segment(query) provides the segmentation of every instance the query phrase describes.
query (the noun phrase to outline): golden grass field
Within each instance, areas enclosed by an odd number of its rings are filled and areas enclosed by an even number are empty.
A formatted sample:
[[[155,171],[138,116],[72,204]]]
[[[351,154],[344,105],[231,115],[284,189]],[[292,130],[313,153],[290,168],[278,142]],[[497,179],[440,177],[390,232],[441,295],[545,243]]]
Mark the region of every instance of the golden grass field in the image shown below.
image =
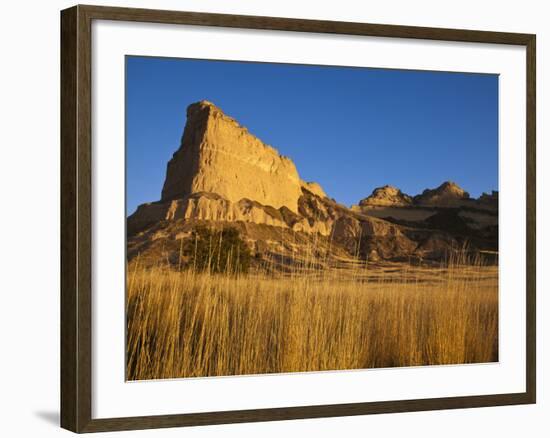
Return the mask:
[[[201,273],[191,270],[178,271],[160,267],[144,269],[136,261],[128,266],[127,281],[127,379],[131,380],[353,369],[367,368],[493,362],[498,360],[498,267],[452,261],[445,266],[426,268],[395,263],[360,265],[348,270],[330,269],[313,273],[233,275]]]

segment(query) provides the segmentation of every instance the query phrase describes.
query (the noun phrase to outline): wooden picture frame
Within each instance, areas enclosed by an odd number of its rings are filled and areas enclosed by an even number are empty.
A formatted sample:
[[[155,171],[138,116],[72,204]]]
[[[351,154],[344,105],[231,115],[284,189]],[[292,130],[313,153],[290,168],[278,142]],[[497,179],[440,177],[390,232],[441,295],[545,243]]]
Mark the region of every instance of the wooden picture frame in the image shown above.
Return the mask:
[[[536,403],[536,314],[535,185],[536,177],[535,136],[536,81],[535,77],[536,35],[526,34],[432,28],[265,17],[88,6],[78,6],[61,11],[61,427],[76,432],[91,432],[312,418],[523,404]],[[92,168],[91,141],[92,93],[91,89],[92,45],[91,25],[93,20],[107,20],[302,32],[499,44],[524,46],[526,50],[526,91],[527,202],[526,329],[526,392],[516,393],[324,405],[120,418],[92,419],[92,276],[91,271],[92,223]]]

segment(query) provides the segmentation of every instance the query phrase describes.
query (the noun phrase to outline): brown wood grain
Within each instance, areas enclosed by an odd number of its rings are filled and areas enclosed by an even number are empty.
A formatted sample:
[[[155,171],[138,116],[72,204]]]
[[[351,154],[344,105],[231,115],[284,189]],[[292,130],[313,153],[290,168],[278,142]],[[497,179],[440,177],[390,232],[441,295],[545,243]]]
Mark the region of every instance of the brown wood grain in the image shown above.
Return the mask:
[[[76,32],[76,8],[72,8],[63,12],[61,19],[61,107],[61,227],[60,231],[61,239],[60,245],[61,263],[61,336],[60,351],[61,371],[60,380],[61,384],[60,405],[61,415],[60,419],[62,427],[72,430],[77,430],[78,426],[76,421],[77,391],[77,347],[76,336],[77,332],[76,279],[77,272],[75,261],[77,256],[76,241],[77,232],[76,225],[76,129],[77,125],[76,112],[76,52],[77,37]]]
[[[280,420],[479,407],[535,403],[536,397],[536,246],[536,157],[535,150],[536,76],[535,72],[536,40],[534,35],[526,34],[450,29],[280,18],[90,6],[76,6],[61,12],[61,426],[75,432],[90,432]],[[526,392],[522,393],[328,405],[120,418],[92,419],[92,336],[91,191],[92,161],[91,150],[91,22],[96,19],[207,26],[385,37],[518,45],[526,47],[527,155],[527,276],[526,295],[527,311]]]

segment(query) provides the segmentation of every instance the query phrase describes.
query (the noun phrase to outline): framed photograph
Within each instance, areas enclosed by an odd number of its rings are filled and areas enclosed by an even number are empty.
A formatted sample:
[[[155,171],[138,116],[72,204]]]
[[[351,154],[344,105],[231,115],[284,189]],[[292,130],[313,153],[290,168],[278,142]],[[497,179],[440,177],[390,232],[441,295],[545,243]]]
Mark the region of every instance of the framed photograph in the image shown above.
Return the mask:
[[[74,433],[386,413],[535,403],[535,35],[496,32],[88,6],[76,6],[61,12],[61,424]]]

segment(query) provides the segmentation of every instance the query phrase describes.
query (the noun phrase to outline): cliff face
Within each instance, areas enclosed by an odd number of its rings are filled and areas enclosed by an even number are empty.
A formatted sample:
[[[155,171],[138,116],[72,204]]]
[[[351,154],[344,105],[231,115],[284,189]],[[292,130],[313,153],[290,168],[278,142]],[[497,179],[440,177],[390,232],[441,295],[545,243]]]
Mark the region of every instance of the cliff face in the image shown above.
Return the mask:
[[[166,201],[185,197],[198,192],[215,193],[229,201],[236,202],[246,198],[275,208],[286,207],[296,213],[298,206],[298,199],[302,195],[300,178],[293,161],[279,154],[274,148],[267,146],[210,102],[202,101],[189,106],[187,113],[187,122],[180,147],[169,161],[161,200]]]
[[[427,259],[440,260],[466,242],[475,250],[498,250],[498,192],[474,200],[454,183],[447,183],[412,198],[391,185],[373,190],[373,194],[350,209],[328,198],[320,184],[302,181],[293,162],[265,144],[210,102],[202,101],[188,106],[186,124],[180,146],[169,162],[160,200],[142,205],[127,220],[128,244],[128,259],[141,255],[141,260],[154,264],[159,259],[177,259],[181,247],[180,240],[189,238],[195,226],[203,224],[214,227],[236,226],[256,256],[254,260],[294,260],[305,257],[321,264],[336,260],[354,260],[358,257],[372,261],[381,259],[396,260]]]

